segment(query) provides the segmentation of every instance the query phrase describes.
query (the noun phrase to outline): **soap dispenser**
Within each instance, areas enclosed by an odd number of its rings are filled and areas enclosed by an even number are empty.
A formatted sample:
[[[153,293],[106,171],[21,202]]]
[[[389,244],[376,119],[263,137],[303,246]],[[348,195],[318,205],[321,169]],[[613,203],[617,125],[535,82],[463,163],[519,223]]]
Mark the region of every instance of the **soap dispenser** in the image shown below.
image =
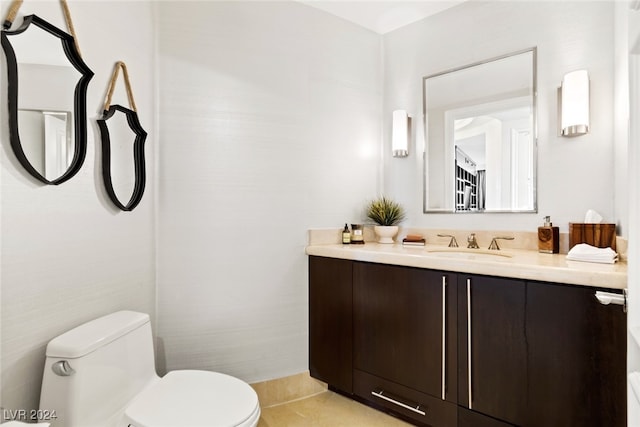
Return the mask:
[[[344,230],[343,228],[342,235],[342,243],[345,244],[350,244],[351,242],[351,234],[347,224],[345,222]]]
[[[552,225],[550,218],[550,216],[544,216],[544,225],[538,228],[538,247],[540,253],[559,253],[559,228]]]

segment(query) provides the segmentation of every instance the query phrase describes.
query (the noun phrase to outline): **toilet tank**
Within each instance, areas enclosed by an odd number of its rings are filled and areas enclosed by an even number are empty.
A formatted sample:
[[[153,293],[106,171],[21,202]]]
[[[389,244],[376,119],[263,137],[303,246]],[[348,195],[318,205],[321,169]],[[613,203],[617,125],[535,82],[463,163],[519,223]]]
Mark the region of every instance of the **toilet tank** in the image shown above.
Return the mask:
[[[155,370],[152,334],[148,315],[131,311],[120,311],[94,320],[79,326],[53,339],[47,346],[40,402],[40,412],[55,415],[55,419],[51,419],[51,427],[99,427],[116,426],[116,420],[133,397],[146,387],[158,379]]]

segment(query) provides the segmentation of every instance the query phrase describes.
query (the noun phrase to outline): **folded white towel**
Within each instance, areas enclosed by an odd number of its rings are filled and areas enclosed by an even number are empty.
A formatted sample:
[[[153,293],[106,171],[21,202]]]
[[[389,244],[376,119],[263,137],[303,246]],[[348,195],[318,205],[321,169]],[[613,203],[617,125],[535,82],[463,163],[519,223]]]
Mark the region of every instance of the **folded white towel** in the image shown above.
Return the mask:
[[[568,253],[566,257],[568,260],[588,262],[614,264],[618,259],[618,254],[609,247],[605,248],[599,248],[583,243],[574,246]]]

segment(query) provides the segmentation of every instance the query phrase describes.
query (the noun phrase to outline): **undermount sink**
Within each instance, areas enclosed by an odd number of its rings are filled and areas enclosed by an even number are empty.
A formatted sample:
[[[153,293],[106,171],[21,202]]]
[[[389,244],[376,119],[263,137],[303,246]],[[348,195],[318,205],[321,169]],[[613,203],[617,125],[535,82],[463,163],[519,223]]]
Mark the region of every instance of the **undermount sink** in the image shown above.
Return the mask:
[[[476,249],[454,248],[444,248],[440,249],[429,249],[427,252],[431,255],[438,257],[474,260],[489,260],[502,261],[509,260],[513,256],[510,254],[505,252]]]

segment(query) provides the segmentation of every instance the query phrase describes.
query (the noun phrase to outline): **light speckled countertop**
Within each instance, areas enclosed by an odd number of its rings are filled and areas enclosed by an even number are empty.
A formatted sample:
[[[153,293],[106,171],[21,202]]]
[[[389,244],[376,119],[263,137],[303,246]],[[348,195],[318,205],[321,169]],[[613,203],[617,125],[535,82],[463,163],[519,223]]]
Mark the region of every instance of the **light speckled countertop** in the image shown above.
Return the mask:
[[[539,281],[580,285],[616,289],[623,289],[627,287],[627,262],[618,262],[614,264],[601,264],[572,261],[568,261],[565,254],[543,254],[536,251],[517,249],[507,249],[499,251],[503,256],[490,255],[496,251],[488,251],[484,249],[474,249],[456,248],[452,254],[446,246],[429,244],[423,247],[406,247],[401,244],[382,244],[368,242],[362,245],[324,244],[311,244],[305,248],[308,255],[423,268]]]

